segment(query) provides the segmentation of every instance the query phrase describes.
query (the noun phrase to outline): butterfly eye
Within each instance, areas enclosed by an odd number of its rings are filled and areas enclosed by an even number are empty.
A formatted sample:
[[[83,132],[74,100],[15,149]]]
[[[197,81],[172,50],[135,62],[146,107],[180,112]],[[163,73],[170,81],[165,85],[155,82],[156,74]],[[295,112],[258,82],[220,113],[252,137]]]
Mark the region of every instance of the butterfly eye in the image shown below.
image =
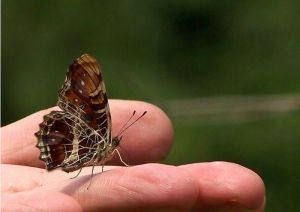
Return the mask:
[[[112,144],[115,148],[116,147],[118,146],[122,138],[115,137],[114,139],[113,137]]]

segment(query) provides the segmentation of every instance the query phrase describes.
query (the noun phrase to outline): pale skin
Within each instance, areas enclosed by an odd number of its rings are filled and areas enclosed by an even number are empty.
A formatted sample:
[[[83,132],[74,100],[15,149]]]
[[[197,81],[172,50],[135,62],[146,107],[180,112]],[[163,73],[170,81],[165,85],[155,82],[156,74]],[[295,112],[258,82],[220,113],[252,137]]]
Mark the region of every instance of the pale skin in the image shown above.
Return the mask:
[[[147,115],[126,131],[120,145],[123,160],[130,164],[130,167],[120,167],[119,157],[115,156],[111,161],[109,166],[105,166],[103,174],[100,166],[96,166],[91,184],[89,188],[91,167],[85,167],[76,179],[69,179],[75,176],[77,172],[66,173],[59,169],[48,172],[45,168],[43,162],[38,159],[39,151],[35,146],[37,141],[34,135],[43,116],[56,108],[52,108],[38,112],[2,128],[1,168],[2,186],[2,211],[9,211],[155,211],[263,211],[265,203],[265,188],[262,180],[257,174],[246,168],[236,164],[225,162],[212,162],[188,164],[179,166],[174,166],[155,163],[162,160],[170,150],[173,139],[173,132],[170,120],[159,108],[150,104],[136,101],[111,100],[110,104],[113,126],[112,134],[115,135],[135,109],[138,112],[148,111]]]

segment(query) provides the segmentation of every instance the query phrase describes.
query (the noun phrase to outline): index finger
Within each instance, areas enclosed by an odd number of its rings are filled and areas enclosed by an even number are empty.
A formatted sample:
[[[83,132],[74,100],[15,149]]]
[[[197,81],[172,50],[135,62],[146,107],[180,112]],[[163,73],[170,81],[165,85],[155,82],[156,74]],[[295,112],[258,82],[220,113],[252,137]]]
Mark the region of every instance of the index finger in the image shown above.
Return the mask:
[[[171,122],[163,111],[157,107],[151,104],[137,101],[115,100],[110,100],[109,102],[111,111],[112,121],[112,135],[114,136],[122,126],[128,119],[134,110],[141,113],[147,111],[147,115],[142,118],[139,122],[127,130],[120,144],[121,152],[124,156],[124,160],[131,165],[148,162],[152,162],[163,159],[170,149],[172,143],[173,133]],[[58,110],[58,108],[54,107],[35,113],[16,122],[6,126],[1,129],[2,136],[1,143],[2,141],[1,155],[2,163],[14,164],[41,167],[44,167],[43,162],[38,159],[40,152],[35,146],[37,142],[37,138],[33,134],[39,130],[39,123],[41,123],[44,115],[48,114],[51,110]],[[112,163],[116,164],[117,160],[113,158]]]

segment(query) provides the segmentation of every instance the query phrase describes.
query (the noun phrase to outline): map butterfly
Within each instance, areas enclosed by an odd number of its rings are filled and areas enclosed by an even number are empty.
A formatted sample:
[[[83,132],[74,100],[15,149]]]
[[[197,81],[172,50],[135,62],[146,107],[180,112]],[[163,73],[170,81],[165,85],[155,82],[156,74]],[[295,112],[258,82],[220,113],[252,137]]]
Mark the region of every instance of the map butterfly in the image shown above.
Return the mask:
[[[129,123],[135,114],[135,110],[130,118],[122,128],[116,137],[112,138],[111,131],[112,124],[107,95],[100,67],[96,60],[88,54],[84,54],[73,62],[69,67],[63,86],[59,91],[58,100],[58,106],[63,111],[53,111],[44,116],[43,122],[39,125],[40,129],[35,135],[38,139],[37,147],[41,150],[40,159],[45,162],[47,171],[60,167],[66,172],[71,172],[82,168],[88,166],[102,165],[102,171],[104,165],[112,156],[114,152],[117,152],[122,162],[127,165],[122,159],[117,149],[122,138],[122,133],[139,119],[146,114],[146,111],[134,121],[130,125]]]

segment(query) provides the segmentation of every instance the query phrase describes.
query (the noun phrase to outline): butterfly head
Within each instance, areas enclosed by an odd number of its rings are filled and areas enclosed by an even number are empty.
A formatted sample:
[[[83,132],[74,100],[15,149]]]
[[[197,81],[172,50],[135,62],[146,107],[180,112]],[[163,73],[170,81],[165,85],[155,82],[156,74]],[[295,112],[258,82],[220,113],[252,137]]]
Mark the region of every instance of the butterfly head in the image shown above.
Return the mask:
[[[117,136],[113,138],[112,141],[112,145],[114,148],[119,146],[119,145],[121,141],[123,136]]]
[[[112,138],[111,147],[114,148],[118,147],[123,137],[123,134],[128,128],[134,124],[147,113],[147,111],[143,112],[144,113],[137,118],[137,119],[130,123],[130,122],[134,116],[136,112],[135,110],[132,115],[128,120],[123,126],[120,130],[118,134],[116,134],[118,135]]]

